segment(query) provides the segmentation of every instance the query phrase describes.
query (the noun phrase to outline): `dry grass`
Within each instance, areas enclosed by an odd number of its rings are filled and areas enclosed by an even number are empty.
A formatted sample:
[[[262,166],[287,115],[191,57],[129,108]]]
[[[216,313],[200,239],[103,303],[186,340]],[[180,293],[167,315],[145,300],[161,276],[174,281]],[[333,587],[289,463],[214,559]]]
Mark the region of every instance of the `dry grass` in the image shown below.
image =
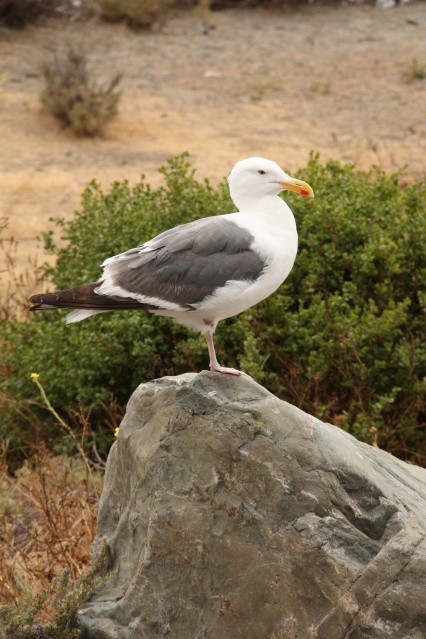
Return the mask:
[[[74,639],[81,634],[76,626],[76,610],[111,576],[106,571],[108,549],[106,544],[99,551],[95,560],[91,562],[91,546],[95,535],[98,504],[102,483],[103,462],[95,449],[97,462],[91,461],[86,451],[86,430],[83,419],[83,429],[80,439],[72,432],[72,438],[79,452],[79,456],[53,455],[43,443],[34,444],[26,461],[12,474],[8,465],[7,445],[3,446],[0,456],[0,621],[0,639]],[[57,419],[60,427],[70,436],[70,426],[55,412],[39,380],[34,372],[31,376],[39,389],[43,403]]]
[[[8,471],[3,450],[1,466],[0,493],[0,605],[17,603],[30,582],[34,590],[39,591],[48,586],[54,577],[58,576],[64,568],[69,567],[71,579],[77,579],[90,564],[91,546],[95,533],[98,500],[102,482],[101,472],[92,470],[90,477],[84,460],[79,457],[54,456],[41,444],[29,460],[12,476]]]
[[[0,271],[0,288],[1,292],[0,309],[0,320],[8,320],[14,318],[25,319],[29,317],[29,313],[28,296],[30,292],[36,290],[42,281],[40,270],[36,259],[32,256],[28,256],[26,267],[21,271],[17,270],[18,252],[18,243],[13,237],[9,237],[7,233],[8,224],[6,218],[0,218],[0,264],[2,264]]]
[[[27,449],[27,460],[12,473],[9,466],[6,444],[0,452],[0,621],[0,639],[74,639],[81,634],[76,626],[76,611],[110,576],[106,571],[108,549],[106,543],[93,562],[91,555],[91,546],[95,535],[97,514],[104,464],[97,451],[94,439],[92,443],[94,462],[87,453],[87,426],[83,415],[75,416],[83,427],[80,439],[56,412],[46,395],[37,373],[30,375],[39,389],[43,405],[56,417],[59,426],[73,441],[79,452],[77,456],[55,455],[41,442]],[[33,438],[37,441],[37,426],[35,422]]]
[[[414,58],[409,65],[406,70],[404,75],[407,82],[411,82],[421,80],[426,80],[426,66],[420,63]]]

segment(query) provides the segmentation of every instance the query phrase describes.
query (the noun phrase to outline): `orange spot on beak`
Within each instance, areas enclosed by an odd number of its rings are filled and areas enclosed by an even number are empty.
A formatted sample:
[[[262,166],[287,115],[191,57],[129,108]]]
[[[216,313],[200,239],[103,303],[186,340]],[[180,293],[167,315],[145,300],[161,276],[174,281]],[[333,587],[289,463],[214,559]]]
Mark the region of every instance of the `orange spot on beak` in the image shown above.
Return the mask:
[[[308,196],[309,194],[310,193],[306,190],[300,190],[300,194],[304,196]]]

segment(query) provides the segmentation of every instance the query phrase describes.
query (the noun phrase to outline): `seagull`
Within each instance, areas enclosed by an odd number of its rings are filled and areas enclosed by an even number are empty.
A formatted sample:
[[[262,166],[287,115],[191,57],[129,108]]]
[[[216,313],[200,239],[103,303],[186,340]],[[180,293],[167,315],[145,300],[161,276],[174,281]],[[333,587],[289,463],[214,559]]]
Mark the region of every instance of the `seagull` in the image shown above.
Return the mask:
[[[209,370],[236,376],[243,375],[243,371],[219,365],[216,355],[213,336],[219,321],[238,314],[271,295],[289,275],[297,254],[298,239],[295,219],[290,208],[278,194],[283,191],[293,191],[303,196],[314,197],[313,189],[307,183],[289,176],[275,162],[259,157],[251,157],[235,163],[228,178],[230,194],[238,212],[199,219],[168,230],[139,246],[105,260],[102,265],[103,271],[98,281],[50,293],[34,295],[30,299],[33,304],[31,311],[58,308],[74,309],[65,317],[68,323],[78,322],[97,314],[118,310],[144,309],[156,315],[168,316],[178,323],[205,335],[210,359]]]

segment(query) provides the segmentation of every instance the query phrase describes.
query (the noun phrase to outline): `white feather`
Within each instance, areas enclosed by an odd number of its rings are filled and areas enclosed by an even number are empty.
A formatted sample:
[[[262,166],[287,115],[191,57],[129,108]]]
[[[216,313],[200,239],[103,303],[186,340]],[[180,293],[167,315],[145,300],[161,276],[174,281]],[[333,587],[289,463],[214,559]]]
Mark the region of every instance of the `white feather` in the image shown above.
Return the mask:
[[[79,309],[77,309],[70,312],[66,317],[66,323],[73,323],[81,321],[93,315],[103,313],[111,311],[103,310]]]
[[[160,298],[148,296],[131,292],[122,288],[122,287],[113,284],[110,277],[105,277],[107,274],[107,269],[105,269],[104,274],[105,278],[101,285],[95,289],[95,293],[99,295],[128,298],[134,299],[142,304],[145,304],[153,306],[157,306],[163,309],[173,311],[179,311],[183,312],[187,309],[179,305]]]

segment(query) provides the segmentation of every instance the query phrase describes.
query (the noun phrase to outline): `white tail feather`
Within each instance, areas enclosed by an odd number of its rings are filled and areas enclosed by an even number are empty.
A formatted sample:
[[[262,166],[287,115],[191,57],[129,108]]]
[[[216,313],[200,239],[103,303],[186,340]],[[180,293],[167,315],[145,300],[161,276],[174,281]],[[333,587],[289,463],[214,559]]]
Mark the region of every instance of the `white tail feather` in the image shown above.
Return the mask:
[[[81,309],[77,309],[70,312],[66,317],[66,323],[73,323],[81,321],[87,318],[100,313],[111,312],[107,310],[99,310]]]

